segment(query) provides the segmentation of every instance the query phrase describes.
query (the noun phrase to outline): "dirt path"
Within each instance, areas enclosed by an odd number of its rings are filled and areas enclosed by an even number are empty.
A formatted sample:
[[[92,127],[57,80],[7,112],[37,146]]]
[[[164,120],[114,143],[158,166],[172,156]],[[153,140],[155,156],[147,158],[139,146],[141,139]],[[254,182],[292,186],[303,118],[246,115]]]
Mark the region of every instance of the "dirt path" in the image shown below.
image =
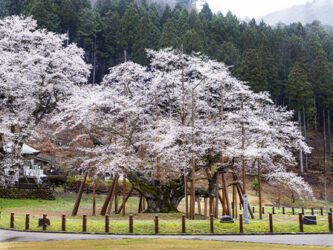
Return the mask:
[[[87,240],[110,239],[141,239],[150,238],[154,239],[158,238],[163,239],[172,239],[195,240],[203,240],[237,242],[262,243],[280,244],[297,245],[305,245],[322,246],[333,247],[333,234],[318,234],[296,235],[241,235],[219,236],[210,235],[204,236],[172,236],[140,235],[114,235],[92,234],[80,234],[58,233],[23,232],[4,230],[0,230],[0,242],[39,241],[56,241],[79,240]]]

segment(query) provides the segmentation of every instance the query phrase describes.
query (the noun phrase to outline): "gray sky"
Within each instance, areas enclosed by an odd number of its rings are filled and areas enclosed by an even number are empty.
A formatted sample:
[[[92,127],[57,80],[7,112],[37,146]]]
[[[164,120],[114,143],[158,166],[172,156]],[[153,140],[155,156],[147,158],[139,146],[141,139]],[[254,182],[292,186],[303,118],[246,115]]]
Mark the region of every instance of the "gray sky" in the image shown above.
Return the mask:
[[[225,14],[229,9],[234,14],[241,18],[248,17],[252,18],[252,17],[256,18],[264,16],[272,12],[288,8],[294,5],[299,5],[307,3],[305,2],[310,2],[313,0],[207,0],[208,3],[213,12],[220,11]]]

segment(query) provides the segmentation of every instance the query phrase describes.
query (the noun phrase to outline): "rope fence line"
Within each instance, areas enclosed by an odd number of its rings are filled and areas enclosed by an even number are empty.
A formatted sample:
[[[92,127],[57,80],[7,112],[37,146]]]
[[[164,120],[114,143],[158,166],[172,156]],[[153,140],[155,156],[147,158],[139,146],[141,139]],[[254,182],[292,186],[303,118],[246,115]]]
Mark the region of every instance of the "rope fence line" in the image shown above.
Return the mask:
[[[185,234],[217,234],[240,233],[272,233],[277,232],[281,233],[294,232],[333,232],[332,212],[325,216],[318,216],[315,220],[310,217],[305,218],[303,213],[293,216],[287,216],[290,218],[282,218],[270,213],[263,220],[253,219],[249,219],[249,224],[245,224],[243,215],[239,214],[239,219],[235,219],[234,223],[220,223],[215,219],[213,215],[209,215],[209,220],[187,220],[184,215],[179,219],[161,219],[157,214],[152,220],[135,220],[135,216],[131,215],[128,217],[128,221],[120,220],[113,220],[107,215],[101,218],[84,215],[74,219],[69,219],[64,215],[50,219],[44,213],[40,219],[29,214],[23,215],[17,215],[10,213],[9,219],[2,214],[0,217],[0,227],[24,230],[39,231],[60,231],[77,232],[100,233],[123,234]],[[315,223],[315,225],[310,225],[304,224],[306,218],[306,222]]]

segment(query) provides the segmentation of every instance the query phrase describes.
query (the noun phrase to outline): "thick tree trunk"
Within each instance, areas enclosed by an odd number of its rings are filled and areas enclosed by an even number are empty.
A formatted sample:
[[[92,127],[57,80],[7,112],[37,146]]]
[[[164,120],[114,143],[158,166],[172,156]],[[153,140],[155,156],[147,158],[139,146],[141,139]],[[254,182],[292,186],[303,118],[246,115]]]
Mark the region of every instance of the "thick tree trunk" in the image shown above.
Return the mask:
[[[150,213],[159,213],[178,212],[177,208],[180,202],[184,197],[184,180],[183,175],[177,179],[171,180],[167,182],[161,182],[160,185],[156,185],[155,181],[151,178],[137,171],[128,172],[127,177],[137,191],[141,193],[147,202],[147,209],[143,212]]]

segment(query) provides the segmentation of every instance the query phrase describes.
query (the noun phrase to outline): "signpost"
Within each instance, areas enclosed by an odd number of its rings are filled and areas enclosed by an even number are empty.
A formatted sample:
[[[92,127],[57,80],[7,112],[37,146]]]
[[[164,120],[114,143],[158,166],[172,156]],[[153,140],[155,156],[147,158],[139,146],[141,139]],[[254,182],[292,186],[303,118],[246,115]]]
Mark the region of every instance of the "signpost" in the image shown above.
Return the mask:
[[[243,206],[244,220],[245,224],[248,224],[248,208],[247,210],[248,206],[248,197],[246,194],[242,195],[243,201],[244,208]]]

